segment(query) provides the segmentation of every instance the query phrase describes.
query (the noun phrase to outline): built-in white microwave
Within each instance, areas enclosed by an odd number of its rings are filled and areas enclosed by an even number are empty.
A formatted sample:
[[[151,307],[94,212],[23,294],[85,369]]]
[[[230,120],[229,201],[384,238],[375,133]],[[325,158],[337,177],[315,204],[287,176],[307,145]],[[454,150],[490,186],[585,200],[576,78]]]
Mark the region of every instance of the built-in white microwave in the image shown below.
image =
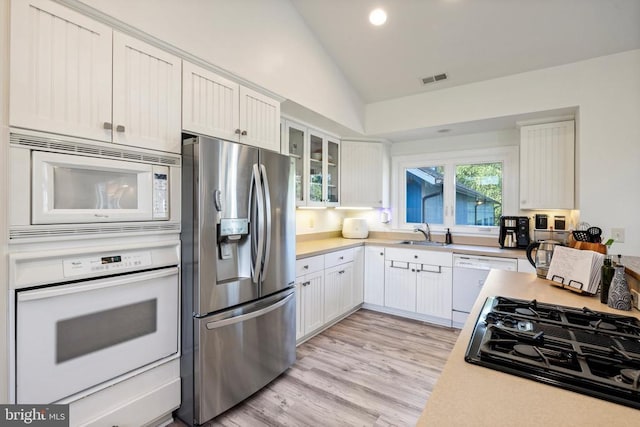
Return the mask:
[[[170,223],[168,229],[179,228],[180,156],[72,138],[62,138],[34,132],[24,133],[11,133],[10,164],[10,238],[17,239],[69,234],[91,235],[115,232],[153,231],[158,229],[159,224]]]

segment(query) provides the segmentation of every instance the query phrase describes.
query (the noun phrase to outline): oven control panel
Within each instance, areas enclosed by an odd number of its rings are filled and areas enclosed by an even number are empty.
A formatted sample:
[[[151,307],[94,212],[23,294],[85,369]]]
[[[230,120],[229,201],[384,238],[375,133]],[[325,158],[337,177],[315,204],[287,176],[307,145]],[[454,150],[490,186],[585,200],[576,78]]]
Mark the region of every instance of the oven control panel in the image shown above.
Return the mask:
[[[141,251],[139,252],[129,252],[121,254],[112,254],[105,256],[96,255],[96,256],[77,258],[69,258],[63,259],[63,271],[64,277],[82,276],[99,273],[104,274],[116,273],[122,270],[139,269],[151,266],[152,262],[151,251]]]

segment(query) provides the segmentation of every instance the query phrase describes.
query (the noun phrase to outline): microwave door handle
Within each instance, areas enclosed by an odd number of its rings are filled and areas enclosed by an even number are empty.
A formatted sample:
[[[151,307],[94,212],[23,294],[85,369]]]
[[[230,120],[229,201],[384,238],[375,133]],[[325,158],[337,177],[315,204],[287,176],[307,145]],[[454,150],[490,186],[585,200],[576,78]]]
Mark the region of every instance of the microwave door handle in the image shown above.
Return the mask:
[[[268,267],[270,255],[272,222],[271,199],[269,185],[267,177],[267,172],[265,167],[262,163],[260,166],[265,198],[265,214],[264,218],[266,227],[264,231],[264,257],[262,271],[262,276],[263,278],[266,274]]]

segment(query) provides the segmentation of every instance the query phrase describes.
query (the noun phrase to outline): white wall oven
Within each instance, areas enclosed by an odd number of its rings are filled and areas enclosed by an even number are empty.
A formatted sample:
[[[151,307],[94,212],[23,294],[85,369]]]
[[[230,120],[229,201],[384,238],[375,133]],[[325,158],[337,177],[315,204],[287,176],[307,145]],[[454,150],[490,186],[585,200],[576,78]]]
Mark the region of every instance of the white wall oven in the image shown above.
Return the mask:
[[[175,155],[110,144],[21,130],[11,134],[10,237],[13,241],[30,238],[72,235],[79,238],[99,234],[170,231],[179,231],[180,167],[180,157]]]
[[[19,403],[44,404],[63,401],[76,394],[106,387],[109,382],[137,371],[152,368],[156,362],[178,357],[179,275],[179,242],[172,240],[164,242],[101,248],[78,248],[54,251],[14,253],[10,255],[11,335],[11,383],[12,402]]]

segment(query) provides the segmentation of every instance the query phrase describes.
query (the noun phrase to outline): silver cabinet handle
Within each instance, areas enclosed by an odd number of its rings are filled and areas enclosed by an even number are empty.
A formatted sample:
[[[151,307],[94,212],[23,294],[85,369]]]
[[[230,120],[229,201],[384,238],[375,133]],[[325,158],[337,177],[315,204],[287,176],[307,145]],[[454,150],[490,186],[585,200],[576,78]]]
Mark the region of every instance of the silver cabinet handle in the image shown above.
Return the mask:
[[[244,129],[241,133],[241,135],[246,136],[247,135],[247,131],[245,130]]]
[[[125,126],[123,125],[117,125],[116,127],[116,131],[119,132],[125,132]]]
[[[303,282],[302,285],[302,286],[306,286],[305,287],[311,284],[310,281],[305,281],[307,282]]]
[[[345,270],[342,270],[337,273],[339,274],[344,274],[345,272]]]
[[[239,128],[234,131],[236,135],[237,134],[241,134],[241,130]]]
[[[309,266],[308,265],[304,265],[303,268],[303,269],[308,270],[309,268]]]
[[[112,130],[113,126],[112,127],[112,123],[108,122],[104,122],[103,124],[103,128],[106,130]]]
[[[344,256],[340,256],[339,259],[339,260],[343,260],[344,258]]]

